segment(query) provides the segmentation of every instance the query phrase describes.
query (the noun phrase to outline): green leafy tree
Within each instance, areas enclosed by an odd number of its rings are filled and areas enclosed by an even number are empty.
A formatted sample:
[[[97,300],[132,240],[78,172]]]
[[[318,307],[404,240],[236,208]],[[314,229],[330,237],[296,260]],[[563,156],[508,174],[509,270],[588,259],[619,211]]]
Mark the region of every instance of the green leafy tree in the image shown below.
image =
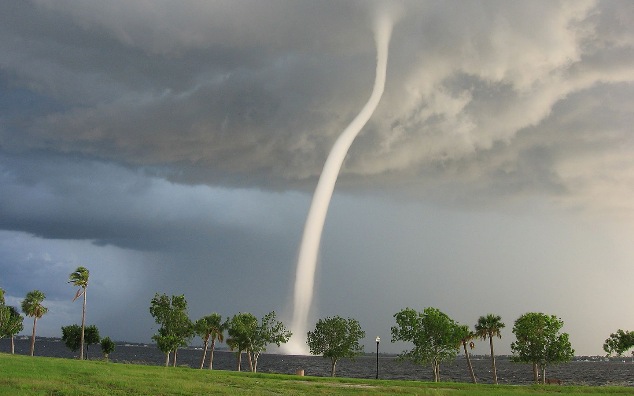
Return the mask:
[[[539,370],[542,374],[542,382],[545,383],[546,377],[546,367],[553,364],[570,361],[574,357],[574,353],[567,333],[559,333],[563,325],[563,321],[555,316],[541,313],[526,313],[516,320],[513,329],[516,339],[511,345],[511,349],[513,353],[512,360],[517,362],[530,363],[533,365],[533,372],[535,383],[539,382]]]
[[[465,356],[467,363],[469,372],[472,379],[473,383],[477,383],[470,357],[470,354],[467,348],[468,345],[471,350],[475,347],[473,340],[476,336],[474,332],[470,330],[469,326],[465,325],[460,325],[457,330],[458,337],[462,346],[464,350]]]
[[[4,295],[5,293],[4,289],[0,288],[0,338],[4,338],[4,334],[3,329],[5,325],[9,318],[9,312],[8,307],[5,306],[5,299]]]
[[[85,324],[86,309],[87,295],[86,295],[89,278],[89,270],[81,265],[73,272],[69,275],[69,279],[68,283],[81,288],[77,292],[73,300],[73,302],[78,298],[83,295],[82,318],[81,329],[80,356],[80,360],[83,360],[84,356]]]
[[[178,348],[183,346],[181,339],[177,336],[169,333],[163,328],[159,328],[158,333],[151,337],[156,343],[159,350],[166,354],[166,359],[165,364],[166,368],[170,363],[170,356],[173,351],[174,353],[173,367],[177,366],[176,365],[177,353]]]
[[[176,366],[178,348],[186,346],[194,334],[194,326],[188,316],[187,309],[187,302],[183,294],[169,297],[165,294],[159,295],[157,292],[151,301],[151,305],[149,309],[151,314],[160,326],[157,333],[151,338],[156,342],[159,349],[166,354],[166,361],[165,366],[169,365],[171,351],[174,353],[173,366]]]
[[[227,343],[231,350],[235,350],[237,355],[237,371],[241,371],[242,352],[248,352],[248,351],[252,344],[253,337],[258,326],[258,320],[253,314],[247,313],[238,313],[231,318],[227,323],[227,328],[228,336]],[[249,366],[252,372],[253,370],[253,366],[250,352],[247,356],[249,360]]]
[[[422,313],[410,308],[406,308],[394,315],[397,325],[391,328],[392,342],[401,341],[410,342],[415,345],[412,349],[399,355],[403,359],[411,359],[415,364],[432,365],[435,383],[440,380],[440,363],[444,361],[453,360],[458,354],[462,333],[458,324],[438,309],[430,307],[424,309]]]
[[[226,323],[222,323],[222,316],[217,313],[212,313],[211,315],[205,316],[196,321],[194,328],[195,332],[203,341],[204,347],[200,367],[202,369],[205,361],[209,343],[211,339],[209,370],[213,369],[213,358],[216,340],[221,342],[224,341],[224,333],[226,329]]]
[[[232,350],[236,350],[238,359],[237,366],[237,371],[241,370],[242,353],[246,351],[250,370],[257,373],[258,361],[259,357],[262,352],[266,351],[266,347],[271,344],[280,345],[287,342],[290,338],[291,332],[286,329],[283,323],[277,320],[274,311],[265,315],[260,323],[255,316],[249,313],[240,313],[232,317],[226,324],[229,337],[226,342]]]
[[[76,324],[62,327],[62,339],[67,347],[72,351],[76,352],[82,349],[82,327]],[[100,337],[98,329],[95,325],[91,325],[84,328],[84,346],[86,349],[86,354],[80,354],[80,360],[85,356],[86,360],[88,357],[88,345],[98,344],[100,341]]]
[[[75,324],[72,325],[64,326],[61,328],[62,332],[62,340],[67,347],[72,351],[75,352],[79,351],[81,344],[81,326]]]
[[[24,318],[14,306],[5,306],[5,296],[4,298],[5,291],[0,287],[0,339],[7,337],[11,339],[11,352],[13,355],[15,351],[14,336],[18,333],[23,330],[23,322]]]
[[[249,361],[252,362],[251,368],[253,372],[257,372],[258,360],[261,353],[266,351],[267,345],[274,344],[279,347],[282,343],[287,343],[292,334],[285,326],[282,322],[277,320],[275,312],[273,311],[264,316],[263,318],[256,328],[254,333],[251,338],[251,342],[247,349],[247,353],[249,354]]]
[[[100,345],[102,353],[105,359],[108,360],[111,353],[115,351],[116,345],[109,337],[105,337],[100,341]]]
[[[0,305],[0,338],[7,337],[11,339],[11,354],[15,354],[15,347],[14,338],[16,334],[23,330],[24,326],[23,324],[24,318],[19,312],[16,307],[10,306]]]
[[[85,332],[84,343],[86,350],[86,359],[88,359],[88,354],[90,344],[91,345],[99,344],[101,339],[100,340],[100,335],[98,329],[95,325],[93,325],[85,327]]]
[[[609,338],[605,340],[603,348],[606,353],[608,357],[615,353],[618,356],[622,356],[622,354],[633,347],[634,347],[634,332],[626,331],[619,329],[616,333],[612,333]]]
[[[0,339],[8,336],[6,335],[5,328],[10,318],[11,313],[9,307],[4,305],[5,304],[0,304]]]
[[[501,338],[501,331],[505,326],[499,315],[489,314],[488,315],[479,317],[478,321],[475,326],[475,335],[483,340],[489,339],[490,348],[492,365],[493,379],[494,383],[498,384],[495,358],[493,342],[493,337]]]
[[[347,319],[337,316],[321,319],[317,322],[314,331],[307,332],[307,342],[311,354],[316,355],[321,355],[325,358],[329,358],[331,362],[331,376],[335,377],[336,365],[341,358],[353,358],[363,353],[363,347],[358,341],[366,336],[358,321],[351,318]]]
[[[48,312],[48,308],[44,307],[42,303],[45,299],[45,294],[38,290],[34,290],[29,292],[28,292],[25,298],[22,302],[21,307],[23,312],[28,316],[34,318],[33,325],[30,349],[30,355],[33,356],[34,352],[36,329],[37,320],[41,317]]]

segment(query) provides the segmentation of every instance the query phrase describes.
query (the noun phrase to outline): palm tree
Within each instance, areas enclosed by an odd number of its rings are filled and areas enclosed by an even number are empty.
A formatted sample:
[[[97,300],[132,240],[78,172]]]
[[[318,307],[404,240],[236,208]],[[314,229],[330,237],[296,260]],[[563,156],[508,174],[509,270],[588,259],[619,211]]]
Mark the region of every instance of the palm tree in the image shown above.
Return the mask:
[[[36,329],[36,324],[37,320],[47,313],[48,309],[41,304],[45,298],[45,294],[38,290],[34,290],[29,292],[28,292],[25,298],[21,303],[21,307],[23,311],[26,315],[34,318],[30,351],[30,355],[33,356],[34,354],[34,349]]]
[[[74,272],[70,274],[68,283],[71,283],[75,286],[79,286],[80,288],[77,292],[73,300],[73,302],[80,296],[83,294],[82,321],[81,326],[80,351],[80,360],[83,360],[84,356],[85,321],[86,305],[86,290],[88,285],[89,275],[89,270],[82,266],[79,266]]]
[[[489,314],[488,315],[480,317],[475,327],[475,335],[483,340],[489,338],[494,382],[496,384],[498,383],[497,378],[496,367],[493,344],[493,337],[496,336],[501,339],[500,330],[504,328],[505,324],[501,321],[501,317],[499,315]]]
[[[226,328],[226,324],[222,322],[221,314],[213,313],[200,319],[196,323],[196,334],[202,338],[204,343],[203,356],[201,361],[200,368],[202,369],[204,364],[208,347],[209,341],[211,338],[211,345],[209,369],[213,369],[213,356],[216,340],[220,341],[224,341],[224,332]]]
[[[475,345],[472,341],[476,336],[475,332],[470,331],[469,327],[466,325],[461,325],[458,329],[460,339],[460,343],[464,349],[465,355],[467,361],[468,367],[473,383],[477,383],[477,380],[475,376],[470,358],[469,352],[467,348],[467,344],[469,344],[470,349],[473,349]]]

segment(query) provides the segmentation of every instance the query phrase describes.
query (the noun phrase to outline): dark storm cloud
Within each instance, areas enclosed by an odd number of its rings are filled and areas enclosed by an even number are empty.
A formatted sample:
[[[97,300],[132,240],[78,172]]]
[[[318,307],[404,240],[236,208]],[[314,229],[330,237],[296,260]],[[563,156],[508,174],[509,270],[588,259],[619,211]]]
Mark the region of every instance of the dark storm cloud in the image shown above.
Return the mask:
[[[312,186],[336,134],[349,122],[368,95],[372,79],[374,51],[369,22],[379,3],[284,2],[171,3],[130,4],[39,2],[4,5],[1,48],[4,84],[30,91],[34,103],[50,103],[48,111],[36,111],[28,118],[9,113],[0,119],[1,146],[13,152],[35,149],[74,153],[135,166],[159,166],[173,168],[169,178],[180,182],[251,186],[278,189]],[[444,169],[477,167],[482,157],[495,156],[501,146],[512,151],[520,131],[543,131],[542,138],[554,135],[540,125],[572,94],[592,95],[593,86],[632,82],[632,32],[622,15],[633,12],[627,3],[549,2],[523,4],[503,2],[468,3],[456,2],[437,3],[399,2],[388,5],[397,20],[391,45],[386,94],[372,122],[353,146],[341,181],[352,186],[374,179],[373,186],[382,179],[409,187],[422,169],[427,180],[442,182],[455,176]],[[496,172],[477,175],[492,178],[489,185],[504,184]],[[536,180],[517,180],[527,193]],[[591,114],[577,114],[578,120],[592,120]]]
[[[14,84],[21,79],[29,79],[36,88],[32,91],[33,101],[54,102],[65,109],[44,114],[30,114],[30,118],[4,116],[2,122],[2,146],[14,150],[41,148],[64,152],[77,152],[131,164],[165,164],[203,169],[222,181],[222,174],[247,174],[254,171],[266,176],[305,174],[307,169],[314,173],[333,134],[332,121],[345,122],[313,98],[331,94],[331,90],[322,88],[334,82],[344,91],[354,91],[353,77],[329,77],[331,69],[355,70],[345,61],[320,56],[319,49],[342,46],[362,33],[341,23],[342,15],[351,13],[350,6],[339,6],[330,20],[340,20],[339,35],[332,35],[327,23],[316,23],[307,13],[292,10],[306,6],[289,7],[289,17],[273,22],[269,4],[263,13],[255,4],[247,13],[226,5],[230,14],[246,20],[232,22],[231,26],[254,31],[241,37],[228,31],[221,10],[206,10],[205,18],[185,26],[179,23],[177,13],[166,15],[165,25],[149,26],[144,14],[126,13],[122,21],[107,13],[96,15],[80,8],[69,15],[51,4],[52,10],[31,7],[27,10],[9,9],[2,15],[14,22],[5,25],[3,61],[16,76],[7,78]],[[293,30],[296,25],[302,26],[298,33],[290,34],[283,40],[280,31]],[[144,35],[136,24],[152,30],[156,35]],[[112,27],[128,18],[129,29]],[[308,6],[310,12],[320,12],[321,6]],[[306,133],[315,129],[324,132],[324,136]],[[196,13],[185,9],[186,17],[196,18]],[[261,23],[249,23],[250,12]],[[17,25],[15,19],[29,19],[27,24]],[[49,21],[63,21],[61,29]],[[362,46],[371,51],[369,39]]]
[[[225,191],[204,187],[187,187],[183,189],[168,182],[146,175],[141,171],[134,171],[103,163],[82,159],[41,154],[20,157],[2,156],[0,162],[0,178],[4,191],[0,199],[0,228],[7,230],[20,231],[51,239],[88,239],[99,245],[113,245],[124,248],[148,251],[211,251],[222,246],[227,247],[232,241],[246,245],[265,245],[267,239],[275,237],[283,228],[284,214],[275,214],[271,201],[258,200],[258,192],[251,193],[253,201],[241,201]],[[258,213],[262,208],[268,208],[266,213]],[[263,226],[267,234],[261,235]]]

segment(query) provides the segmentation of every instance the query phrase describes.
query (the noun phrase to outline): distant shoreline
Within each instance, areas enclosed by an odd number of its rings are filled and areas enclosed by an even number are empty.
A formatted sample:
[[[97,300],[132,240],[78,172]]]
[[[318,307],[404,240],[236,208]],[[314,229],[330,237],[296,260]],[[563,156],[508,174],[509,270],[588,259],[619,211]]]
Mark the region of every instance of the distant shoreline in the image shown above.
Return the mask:
[[[634,357],[625,355],[621,356],[615,356],[607,357],[604,355],[577,355],[570,361],[575,362],[597,362],[601,361],[620,362],[630,362],[634,363]],[[117,346],[131,346],[153,348],[157,348],[156,343],[148,343],[125,341],[117,340],[113,340]],[[38,341],[55,342],[62,342],[62,338],[56,337],[36,336],[36,344]],[[470,358],[473,360],[490,359],[490,355],[486,354],[470,354]],[[182,350],[202,350],[203,345],[192,344],[186,347],[180,348]],[[398,353],[386,353],[380,352],[378,356],[388,358],[398,358]],[[216,352],[233,352],[227,347],[222,345],[214,347]],[[500,355],[495,355],[496,360],[510,360],[513,355],[502,354]],[[30,341],[31,337],[26,335],[15,336],[15,341]],[[268,351],[264,354],[275,355],[295,356],[290,354],[278,353],[272,351]],[[6,338],[0,340],[0,353],[2,350],[2,345],[11,341]],[[359,356],[376,356],[376,352],[364,352]],[[458,353],[456,359],[464,359],[465,357],[463,353]]]

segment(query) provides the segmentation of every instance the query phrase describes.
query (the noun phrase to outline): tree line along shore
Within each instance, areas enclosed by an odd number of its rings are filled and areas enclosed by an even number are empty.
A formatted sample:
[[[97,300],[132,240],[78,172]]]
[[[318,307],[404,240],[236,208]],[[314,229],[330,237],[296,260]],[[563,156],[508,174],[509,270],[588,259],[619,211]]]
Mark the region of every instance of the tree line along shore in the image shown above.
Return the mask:
[[[156,293],[150,302],[149,312],[159,327],[152,339],[159,350],[165,354],[165,366],[177,366],[178,349],[188,346],[195,335],[200,337],[203,343],[200,367],[213,369],[213,357],[217,342],[224,342],[236,356],[236,371],[242,371],[242,354],[246,354],[249,371],[257,372],[260,355],[271,345],[281,346],[294,336],[276,316],[275,310],[259,319],[251,313],[240,312],[225,319],[215,312],[193,321],[188,315],[187,302],[184,295],[169,295]],[[462,349],[472,382],[477,382],[471,362],[470,350],[474,348],[474,340],[478,339],[489,342],[492,382],[498,384],[494,344],[494,339],[500,339],[505,324],[499,315],[489,314],[481,316],[473,327],[458,323],[437,308],[427,307],[420,312],[408,307],[393,315],[396,324],[391,329],[392,342],[403,341],[412,347],[396,356],[431,368],[435,382],[440,380],[441,363],[454,360]],[[547,367],[571,360],[575,354],[569,339],[569,334],[561,331],[564,323],[558,316],[531,311],[516,319],[512,330],[516,340],[511,343],[511,361],[532,364],[534,382],[548,383],[557,379],[549,379],[546,374]],[[313,330],[306,332],[306,342],[312,355],[319,355],[330,360],[330,376],[335,377],[337,363],[343,358],[353,358],[365,353],[360,342],[366,335],[357,319],[333,316],[319,319]],[[62,327],[62,340],[69,349],[79,352],[79,359],[83,361],[88,345],[99,344],[105,360],[117,345],[108,337],[101,338],[95,325],[85,325],[87,293],[90,274],[87,268],[81,266],[69,275],[68,283],[78,288],[72,301],[83,298],[81,325],[74,324]],[[14,336],[24,329],[24,318],[16,307],[5,305],[4,290],[0,288],[0,338],[11,338],[11,353],[14,353]],[[29,291],[21,304],[22,312],[33,320],[29,355],[34,356],[37,321],[49,311],[44,305],[45,294],[39,290]],[[620,356],[634,346],[634,332],[619,329],[605,340],[603,348],[607,356]]]

